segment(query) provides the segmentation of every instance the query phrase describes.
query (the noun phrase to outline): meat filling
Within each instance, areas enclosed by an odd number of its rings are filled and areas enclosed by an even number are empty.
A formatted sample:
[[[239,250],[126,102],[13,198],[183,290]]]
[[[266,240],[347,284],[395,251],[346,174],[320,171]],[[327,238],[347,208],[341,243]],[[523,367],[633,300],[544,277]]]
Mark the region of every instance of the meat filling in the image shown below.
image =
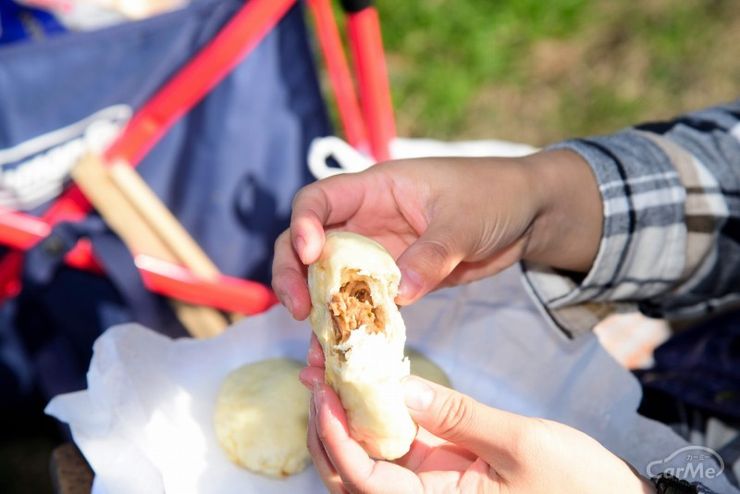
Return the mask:
[[[384,322],[382,316],[382,309],[374,306],[369,285],[366,277],[358,275],[353,270],[342,285],[338,293],[333,296],[329,305],[334,325],[336,343],[343,343],[349,338],[351,331],[365,325],[369,332],[376,333],[384,330]]]

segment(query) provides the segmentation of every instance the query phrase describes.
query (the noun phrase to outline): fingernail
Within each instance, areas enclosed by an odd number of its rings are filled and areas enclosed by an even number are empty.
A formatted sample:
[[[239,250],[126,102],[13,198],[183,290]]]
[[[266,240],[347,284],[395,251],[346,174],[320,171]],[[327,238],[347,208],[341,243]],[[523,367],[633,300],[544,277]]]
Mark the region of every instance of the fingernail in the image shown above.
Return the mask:
[[[399,297],[406,300],[413,299],[416,294],[420,291],[422,284],[421,276],[414,271],[407,269],[401,269],[402,276],[399,291]]]
[[[320,383],[314,382],[313,389],[312,393],[314,405],[317,409],[322,405],[324,398],[324,392]]]
[[[307,363],[309,363],[310,364],[312,360],[322,360],[322,356],[320,350],[312,347],[310,347],[308,351],[307,359]]]
[[[311,403],[313,408],[314,416],[319,418],[319,410],[320,410],[324,400],[323,392],[320,385],[316,382],[313,387]]]
[[[294,246],[300,258],[303,259],[303,255],[307,244],[305,238],[301,235],[296,235],[294,242]]]
[[[420,381],[412,376],[403,381],[405,403],[407,407],[416,410],[426,410],[431,404],[434,397],[434,390],[424,382]]]

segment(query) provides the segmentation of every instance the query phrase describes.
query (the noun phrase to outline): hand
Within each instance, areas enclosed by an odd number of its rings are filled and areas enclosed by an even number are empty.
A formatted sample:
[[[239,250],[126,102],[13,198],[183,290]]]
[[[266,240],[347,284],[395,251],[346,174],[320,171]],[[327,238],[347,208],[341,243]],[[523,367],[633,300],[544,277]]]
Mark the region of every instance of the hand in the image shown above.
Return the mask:
[[[273,268],[273,288],[283,303],[298,320],[307,317],[310,307],[304,266],[316,261],[323,247],[325,231],[339,229],[355,232],[374,238],[387,248],[401,269],[402,277],[397,304],[410,304],[437,286],[465,283],[494,274],[523,258],[561,268],[584,271],[589,268],[597,251],[601,233],[601,199],[590,167],[572,151],[549,151],[518,159],[481,158],[416,159],[379,164],[364,172],[333,177],[306,186],[295,196],[290,228],[276,241]]]
[[[309,354],[309,367],[301,371],[301,381],[314,392],[309,413],[308,447],[321,478],[331,493],[378,493],[475,492],[545,494],[648,493],[655,492],[648,482],[636,474],[627,464],[584,433],[556,422],[520,416],[485,406],[464,395],[416,377],[410,377],[404,382],[407,406],[413,418],[421,428],[408,454],[394,462],[372,460],[349,435],[346,416],[337,395],[323,381],[323,356],[317,341],[313,340]]]

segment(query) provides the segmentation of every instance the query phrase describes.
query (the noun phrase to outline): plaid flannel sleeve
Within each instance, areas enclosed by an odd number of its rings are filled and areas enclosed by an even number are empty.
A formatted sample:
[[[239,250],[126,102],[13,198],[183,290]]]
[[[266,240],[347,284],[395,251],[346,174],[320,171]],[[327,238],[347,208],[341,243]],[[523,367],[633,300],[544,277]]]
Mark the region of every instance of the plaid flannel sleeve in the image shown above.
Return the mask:
[[[676,317],[705,314],[721,305],[740,300],[740,104],[740,100],[729,104],[685,115],[672,121],[646,124],[609,136],[570,140],[552,147],[570,149],[580,154],[590,165],[598,181],[604,211],[603,234],[597,256],[590,272],[580,279],[543,266],[524,263],[525,278],[531,290],[565,333],[570,336],[589,330],[609,313],[637,307],[645,314],[657,317]]]

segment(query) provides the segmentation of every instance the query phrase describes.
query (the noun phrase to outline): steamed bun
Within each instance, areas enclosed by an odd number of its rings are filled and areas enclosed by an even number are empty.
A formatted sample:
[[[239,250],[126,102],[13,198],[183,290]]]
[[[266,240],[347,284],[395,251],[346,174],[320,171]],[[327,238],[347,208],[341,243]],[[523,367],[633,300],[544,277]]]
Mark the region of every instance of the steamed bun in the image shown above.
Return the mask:
[[[214,418],[215,431],[220,444],[231,460],[241,466],[257,473],[278,477],[282,477],[301,472],[311,461],[306,445],[309,393],[298,381],[298,374],[303,365],[290,359],[276,358],[242,366],[229,374],[222,383],[216,403]]]

